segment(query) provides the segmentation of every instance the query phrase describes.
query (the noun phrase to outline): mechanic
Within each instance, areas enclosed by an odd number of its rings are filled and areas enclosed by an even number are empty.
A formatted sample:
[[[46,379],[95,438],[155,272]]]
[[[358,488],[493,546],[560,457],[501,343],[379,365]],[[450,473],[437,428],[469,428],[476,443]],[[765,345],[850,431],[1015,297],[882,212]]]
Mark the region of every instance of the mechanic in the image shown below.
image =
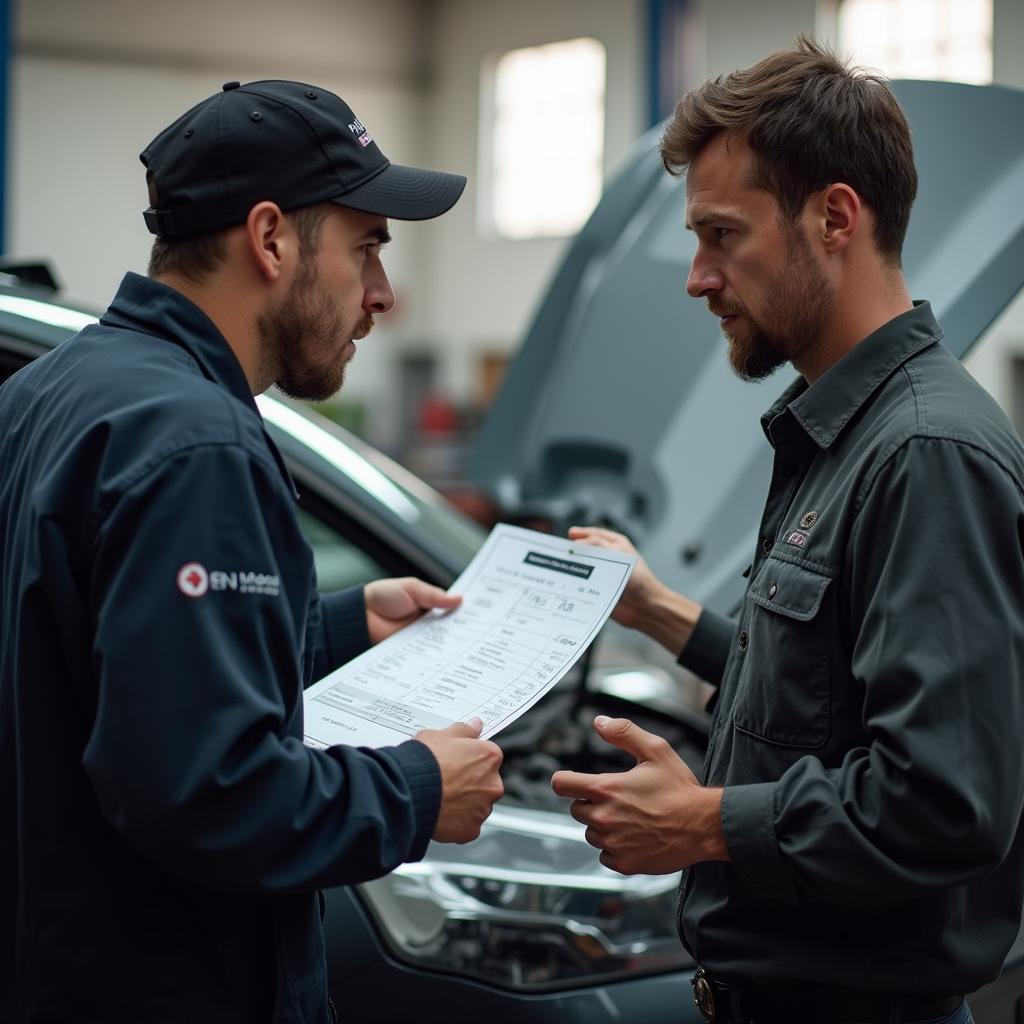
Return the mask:
[[[379,581],[347,593],[317,596],[312,553],[297,524],[293,484],[252,398],[274,384],[296,398],[320,400],[336,392],[356,344],[395,300],[380,259],[390,217],[421,220],[442,214],[461,196],[464,177],[389,164],[366,127],[338,96],[302,82],[228,83],[161,132],[143,153],[152,203],[144,218],[155,236],[148,278],[129,273],[101,321],[13,376],[0,392],[0,568],[0,785],[4,820],[0,835],[0,1019],[6,1022],[322,1022],[336,1017],[327,994],[320,888],[364,881],[424,855],[428,841],[465,842],[475,837],[501,791],[499,748],[478,738],[480,722],[423,732],[395,748],[313,750],[303,745],[302,688],[431,608],[452,608],[459,600],[415,579]]]
[[[885,81],[849,68],[825,48],[802,36],[793,49],[701,86],[682,98],[660,142],[665,167],[686,177],[686,221],[697,242],[686,290],[720,318],[733,368],[743,379],[760,380],[788,361],[801,374],[761,419],[775,460],[745,598],[732,621],[667,588],[641,562],[616,611],[617,620],[658,640],[699,676],[716,686],[703,785],[664,741],[624,719],[597,718],[597,734],[636,757],[637,766],[623,774],[556,773],[552,781],[608,867],[625,874],[686,871],[680,898],[679,934],[698,964],[694,994],[707,1020],[773,1022],[970,1021],[963,995],[996,977],[1019,928],[1024,876],[1024,770],[1019,748],[1024,729],[1024,451],[1005,416],[948,351],[928,303],[911,300],[901,269],[901,250],[917,182],[908,125]],[[573,528],[576,540],[630,551],[624,536],[596,528]]]

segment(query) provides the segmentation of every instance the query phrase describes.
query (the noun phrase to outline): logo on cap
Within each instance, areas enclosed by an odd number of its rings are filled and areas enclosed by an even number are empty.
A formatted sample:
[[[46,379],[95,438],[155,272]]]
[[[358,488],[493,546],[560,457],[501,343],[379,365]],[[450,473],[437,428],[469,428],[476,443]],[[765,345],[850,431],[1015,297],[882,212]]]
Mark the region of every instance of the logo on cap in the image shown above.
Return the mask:
[[[348,125],[349,130],[356,136],[359,142],[364,148],[373,141],[372,137],[360,119],[356,118],[353,122]]]
[[[182,593],[191,598],[198,598],[204,595],[209,587],[209,579],[207,571],[202,564],[195,562],[189,562],[182,566],[177,573],[177,586]]]

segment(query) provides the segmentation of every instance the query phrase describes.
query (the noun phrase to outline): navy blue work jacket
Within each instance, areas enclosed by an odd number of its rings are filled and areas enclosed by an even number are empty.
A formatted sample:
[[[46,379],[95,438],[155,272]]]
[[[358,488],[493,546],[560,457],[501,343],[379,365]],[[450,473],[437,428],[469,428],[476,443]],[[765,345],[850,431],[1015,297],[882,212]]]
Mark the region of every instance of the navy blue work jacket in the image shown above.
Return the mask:
[[[318,888],[370,879],[424,854],[441,801],[439,769],[430,751],[415,740],[386,750],[309,749],[302,742],[302,687],[369,645],[361,591],[318,597],[312,554],[298,527],[290,478],[265,430],[239,363],[211,320],[170,287],[129,273],[102,321],[14,375],[0,390],[0,1012],[2,1021],[317,1022],[329,1019]]]

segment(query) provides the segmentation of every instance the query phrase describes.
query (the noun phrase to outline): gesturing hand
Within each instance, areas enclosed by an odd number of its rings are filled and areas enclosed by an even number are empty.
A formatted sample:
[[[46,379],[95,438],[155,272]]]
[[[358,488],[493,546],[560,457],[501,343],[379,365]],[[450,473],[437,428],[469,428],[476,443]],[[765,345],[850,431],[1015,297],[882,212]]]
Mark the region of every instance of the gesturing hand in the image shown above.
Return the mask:
[[[701,860],[728,860],[721,827],[721,791],[703,788],[692,772],[664,739],[645,731],[628,720],[597,717],[594,728],[603,739],[637,758],[637,766],[625,772],[591,775],[566,771],[555,772],[551,782],[556,795],[573,798],[569,814],[587,826],[586,841],[601,850],[600,861],[607,867],[624,874],[661,874],[673,872]]]
[[[440,588],[413,577],[376,580],[364,586],[364,598],[368,630],[371,642],[375,644],[396,632],[413,621],[429,609],[438,608],[449,610],[458,607],[462,599],[459,595],[449,594]]]

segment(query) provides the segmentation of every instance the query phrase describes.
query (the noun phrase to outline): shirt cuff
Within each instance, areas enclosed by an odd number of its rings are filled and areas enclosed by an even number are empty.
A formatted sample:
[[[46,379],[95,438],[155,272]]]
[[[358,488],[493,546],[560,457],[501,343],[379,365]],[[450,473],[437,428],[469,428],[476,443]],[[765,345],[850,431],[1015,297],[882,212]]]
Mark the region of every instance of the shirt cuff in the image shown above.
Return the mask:
[[[321,627],[324,647],[326,651],[330,670],[343,664],[371,647],[366,617],[363,586],[357,586],[343,591],[321,595]]]
[[[797,898],[797,890],[787,872],[779,848],[775,830],[775,801],[776,783],[758,783],[725,787],[722,798],[721,813],[723,833],[732,866],[746,888],[753,894],[762,898],[795,902]]]
[[[704,608],[701,613],[690,637],[678,659],[678,663],[709,683],[716,685],[720,684],[731,648],[736,624],[732,619]]]
[[[436,828],[440,809],[442,790],[440,769],[435,757],[426,745],[416,740],[411,740],[394,747],[381,748],[380,752],[389,757],[397,766],[408,786],[415,817],[415,833],[405,862],[420,861],[425,854],[430,840]]]

